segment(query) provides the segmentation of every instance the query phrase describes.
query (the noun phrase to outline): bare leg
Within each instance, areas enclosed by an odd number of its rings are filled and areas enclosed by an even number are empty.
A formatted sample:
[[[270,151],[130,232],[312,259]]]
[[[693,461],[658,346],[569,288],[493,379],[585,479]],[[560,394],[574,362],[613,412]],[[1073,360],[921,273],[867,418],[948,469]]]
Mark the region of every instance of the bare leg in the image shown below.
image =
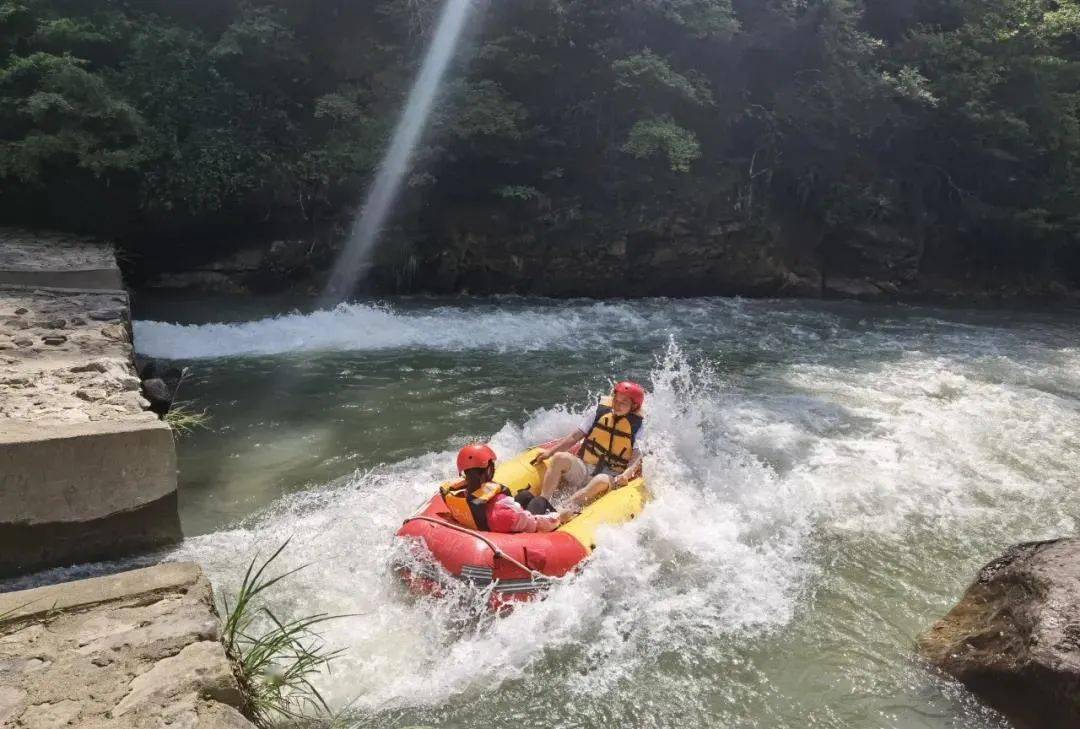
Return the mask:
[[[612,477],[608,475],[597,475],[587,485],[575,493],[571,497],[571,502],[579,508],[584,506],[610,489],[612,485]]]
[[[562,478],[572,466],[574,462],[574,456],[565,452],[561,452],[553,455],[547,462],[545,475],[541,485],[541,491],[540,496],[550,501]]]

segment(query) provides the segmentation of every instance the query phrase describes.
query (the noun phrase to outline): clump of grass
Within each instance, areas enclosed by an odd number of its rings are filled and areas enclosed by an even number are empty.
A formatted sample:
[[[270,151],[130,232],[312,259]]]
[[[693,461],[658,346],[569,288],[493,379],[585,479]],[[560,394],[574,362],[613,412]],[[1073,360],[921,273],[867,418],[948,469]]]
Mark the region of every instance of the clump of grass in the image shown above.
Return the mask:
[[[31,601],[14,607],[6,611],[0,613],[0,624],[10,617],[15,615],[34,601]]]
[[[258,555],[250,562],[233,604],[223,597],[226,615],[223,637],[224,646],[235,667],[236,676],[248,700],[250,717],[261,727],[271,727],[283,719],[304,725],[336,725],[338,720],[311,681],[342,652],[327,649],[313,629],[321,623],[341,617],[321,613],[286,621],[278,618],[262,601],[263,593],[284,579],[302,569],[307,565],[270,577],[266,570],[289,544],[289,539],[257,567]]]
[[[164,417],[165,422],[178,434],[182,436],[190,434],[198,429],[209,429],[209,423],[212,417],[206,410],[198,411],[189,408],[182,404],[171,407]]]

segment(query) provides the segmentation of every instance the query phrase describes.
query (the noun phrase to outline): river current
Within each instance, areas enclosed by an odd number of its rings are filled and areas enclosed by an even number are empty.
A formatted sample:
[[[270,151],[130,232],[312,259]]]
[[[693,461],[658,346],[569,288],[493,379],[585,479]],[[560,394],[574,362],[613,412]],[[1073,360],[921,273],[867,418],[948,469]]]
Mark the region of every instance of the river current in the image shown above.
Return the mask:
[[[198,560],[221,590],[234,590],[250,558],[293,538],[279,567],[308,566],[281,584],[271,600],[279,614],[350,614],[325,626],[325,642],[344,651],[318,687],[366,726],[704,727],[991,728],[1008,726],[955,687],[929,673],[913,655],[913,638],[952,606],[979,567],[1011,543],[1075,533],[1080,504],[1075,478],[1080,469],[1080,314],[728,299],[565,302],[511,299],[404,299],[278,314],[282,303],[140,301],[134,339],[140,352],[192,367],[179,398],[212,414],[211,427],[179,442],[182,519],[188,539],[169,558]],[[649,389],[646,475],[656,497],[640,520],[609,534],[585,571],[540,601],[501,619],[461,620],[462,605],[408,597],[388,567],[395,528],[453,471],[453,454],[466,440],[489,439],[501,455],[565,433],[614,377],[640,379]]]

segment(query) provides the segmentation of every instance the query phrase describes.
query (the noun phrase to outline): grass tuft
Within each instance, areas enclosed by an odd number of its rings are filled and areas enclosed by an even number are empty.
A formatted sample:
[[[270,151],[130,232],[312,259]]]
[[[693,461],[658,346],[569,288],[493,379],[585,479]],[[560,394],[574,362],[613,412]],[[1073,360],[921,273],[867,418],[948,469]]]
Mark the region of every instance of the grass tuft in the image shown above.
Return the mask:
[[[341,617],[322,613],[290,620],[279,619],[263,602],[263,594],[279,582],[307,566],[302,566],[271,577],[267,570],[289,544],[289,539],[260,565],[258,555],[251,560],[232,606],[223,595],[226,617],[223,634],[224,646],[235,667],[236,676],[248,700],[250,716],[259,727],[272,727],[284,720],[305,726],[333,726],[339,721],[311,681],[340,654],[341,650],[328,650],[314,630],[321,623]]]
[[[190,409],[184,405],[173,405],[164,417],[165,422],[178,434],[182,436],[190,434],[198,429],[209,429],[209,423],[212,417],[206,410],[198,411]]]

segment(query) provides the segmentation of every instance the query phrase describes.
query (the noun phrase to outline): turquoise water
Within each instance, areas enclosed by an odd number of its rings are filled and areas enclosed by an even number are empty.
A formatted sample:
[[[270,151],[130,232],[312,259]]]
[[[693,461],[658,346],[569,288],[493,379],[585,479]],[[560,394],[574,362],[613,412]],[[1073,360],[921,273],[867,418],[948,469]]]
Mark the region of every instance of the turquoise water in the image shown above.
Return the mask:
[[[402,299],[315,312],[280,301],[139,301],[136,348],[192,367],[180,397],[212,414],[211,428],[179,442],[182,518],[189,539],[171,557],[198,559],[225,590],[235,586],[250,557],[293,536],[284,566],[313,561],[273,598],[282,613],[357,613],[328,626],[324,639],[346,652],[319,687],[365,726],[860,727],[1001,727],[1006,725],[913,659],[912,639],[951,606],[980,565],[1014,542],[1073,533],[1080,500],[1071,484],[1080,462],[1080,363],[1075,312],[973,311],[878,305],[716,299],[595,303],[513,299]],[[462,627],[454,606],[406,596],[387,567],[394,530],[452,470],[452,454],[466,439],[485,438],[506,455],[568,430],[612,377],[640,378],[650,388],[647,476],[657,496],[640,521],[610,534],[586,571],[542,601],[505,618]]]

